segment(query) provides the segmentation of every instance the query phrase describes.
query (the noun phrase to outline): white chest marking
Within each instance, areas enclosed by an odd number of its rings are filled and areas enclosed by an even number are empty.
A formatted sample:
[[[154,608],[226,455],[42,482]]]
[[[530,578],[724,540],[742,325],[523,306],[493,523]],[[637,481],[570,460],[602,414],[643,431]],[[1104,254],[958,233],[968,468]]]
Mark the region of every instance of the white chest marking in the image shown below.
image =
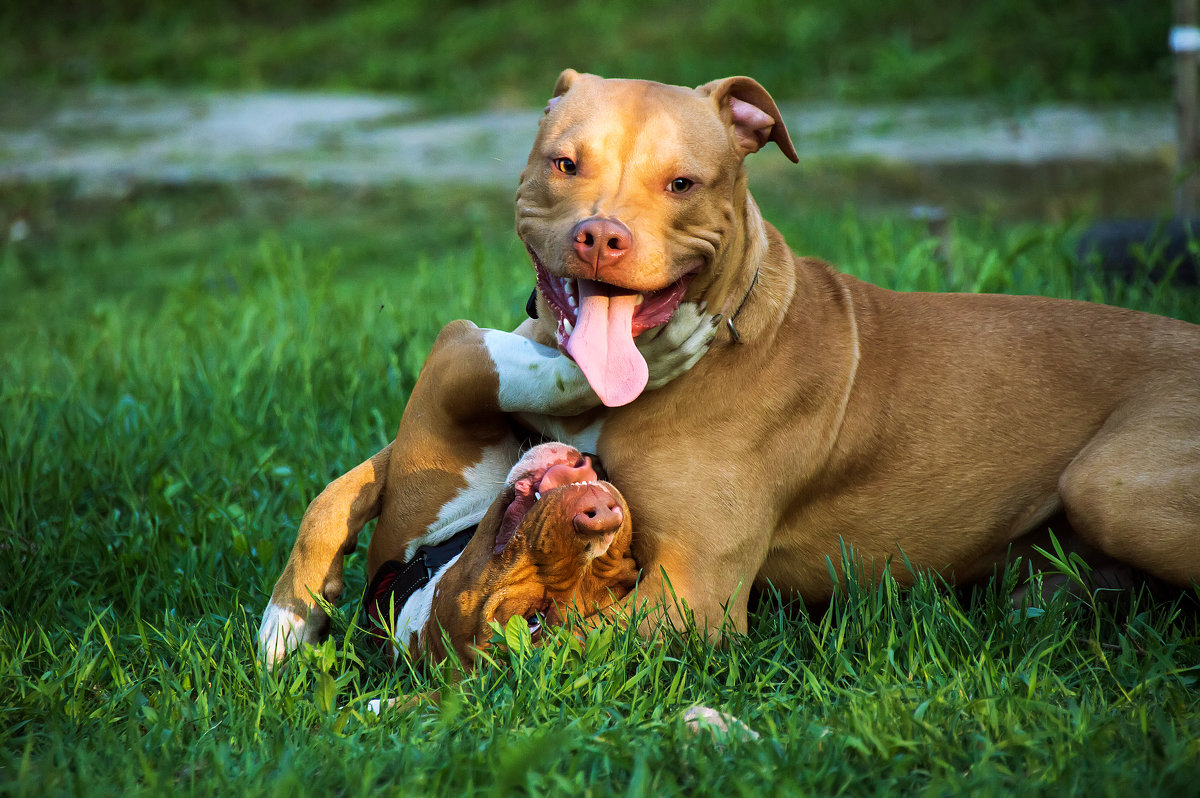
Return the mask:
[[[399,611],[395,624],[393,639],[393,660],[403,651],[407,650],[411,635],[415,633],[418,637],[419,644],[430,616],[433,597],[443,574],[460,558],[461,552],[452,558],[434,574],[428,583],[413,593]]]
[[[480,462],[464,471],[463,476],[467,484],[448,502],[440,509],[437,517],[424,533],[409,543],[405,551],[405,560],[411,560],[420,546],[439,544],[460,531],[479,522],[498,494],[510,469],[518,460],[520,453],[519,445],[515,439],[510,439],[500,446],[485,447]]]

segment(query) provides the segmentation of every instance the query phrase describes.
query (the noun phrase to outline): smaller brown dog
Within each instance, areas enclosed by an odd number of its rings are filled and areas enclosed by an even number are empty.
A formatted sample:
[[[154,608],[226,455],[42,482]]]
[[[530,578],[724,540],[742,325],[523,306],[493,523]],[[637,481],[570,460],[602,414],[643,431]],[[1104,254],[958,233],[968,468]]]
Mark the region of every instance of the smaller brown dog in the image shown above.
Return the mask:
[[[474,664],[476,649],[485,648],[492,634],[490,621],[505,625],[515,615],[527,618],[535,644],[546,626],[560,625],[569,612],[585,618],[596,614],[632,591],[639,572],[632,554],[632,526],[628,508],[618,489],[602,479],[595,459],[563,444],[548,443],[531,448],[517,463],[463,551],[395,609],[392,639],[413,657],[439,662],[447,653],[443,642],[447,639],[464,665]],[[386,591],[373,592],[375,606],[367,610],[379,622],[392,615],[390,597]]]

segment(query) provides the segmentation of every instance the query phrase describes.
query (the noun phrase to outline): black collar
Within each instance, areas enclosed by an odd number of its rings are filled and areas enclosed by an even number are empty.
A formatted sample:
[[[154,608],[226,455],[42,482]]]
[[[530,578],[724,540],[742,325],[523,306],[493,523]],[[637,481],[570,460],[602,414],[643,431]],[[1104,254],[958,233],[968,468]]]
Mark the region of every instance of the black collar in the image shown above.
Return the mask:
[[[419,547],[411,559],[405,562],[394,560],[384,563],[376,573],[366,591],[364,610],[372,624],[384,628],[391,626],[413,594],[429,583],[435,574],[455,557],[462,552],[476,531],[477,524],[460,531],[441,543]]]
[[[756,270],[749,288],[738,307],[731,316],[727,319],[726,323],[732,339],[734,343],[742,343],[740,334],[736,328],[734,323],[737,317],[740,313],[748,300],[750,295],[757,283],[761,267],[761,265]]]

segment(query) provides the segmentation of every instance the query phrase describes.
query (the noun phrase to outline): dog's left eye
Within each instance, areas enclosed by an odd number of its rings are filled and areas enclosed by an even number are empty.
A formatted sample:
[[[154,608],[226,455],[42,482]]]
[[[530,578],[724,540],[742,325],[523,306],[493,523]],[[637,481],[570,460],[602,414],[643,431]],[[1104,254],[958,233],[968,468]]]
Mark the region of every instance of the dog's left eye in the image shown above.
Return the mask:
[[[685,193],[694,185],[694,181],[690,179],[682,177],[677,177],[668,184],[668,191],[672,193]]]
[[[577,172],[577,168],[576,164],[572,159],[564,157],[553,159],[553,163],[556,169],[561,172],[568,175],[575,175]]]

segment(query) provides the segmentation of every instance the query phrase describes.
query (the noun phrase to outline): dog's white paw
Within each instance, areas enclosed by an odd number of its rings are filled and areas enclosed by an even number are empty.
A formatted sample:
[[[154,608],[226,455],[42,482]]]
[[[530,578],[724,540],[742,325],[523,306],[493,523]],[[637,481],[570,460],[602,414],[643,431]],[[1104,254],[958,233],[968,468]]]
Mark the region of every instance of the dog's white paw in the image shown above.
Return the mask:
[[[320,633],[314,632],[307,619],[288,609],[278,606],[272,602],[268,604],[263,616],[258,635],[259,657],[269,670],[304,642],[314,643],[320,640],[312,638]]]
[[[686,372],[707,352],[716,334],[718,319],[716,315],[706,314],[698,304],[690,302],[681,303],[667,323],[644,333],[636,339],[636,345],[647,363],[649,374],[647,390],[659,388]]]
[[[394,707],[400,702],[395,698],[390,698],[385,701],[378,699],[373,699],[368,702],[367,708],[368,712],[372,713],[378,716],[383,714],[384,710]]]
[[[734,716],[703,705],[694,705],[685,712],[683,719],[689,730],[696,734],[708,731],[719,745],[731,739],[748,740],[759,739],[760,735]]]

